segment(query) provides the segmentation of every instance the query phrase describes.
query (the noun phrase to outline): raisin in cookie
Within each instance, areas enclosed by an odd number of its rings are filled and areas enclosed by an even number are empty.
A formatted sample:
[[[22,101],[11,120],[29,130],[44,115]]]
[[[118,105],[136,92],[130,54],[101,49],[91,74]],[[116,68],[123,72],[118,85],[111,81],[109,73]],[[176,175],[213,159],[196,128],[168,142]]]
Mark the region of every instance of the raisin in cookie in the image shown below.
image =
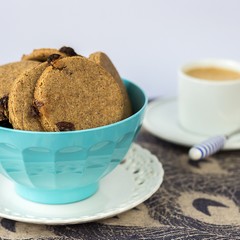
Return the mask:
[[[39,63],[35,61],[22,61],[18,62],[10,63],[0,66],[0,121],[4,120],[8,118],[8,96],[13,83],[17,77],[23,73],[25,71],[34,67],[38,65]]]
[[[87,129],[101,126],[113,123],[123,119],[123,111],[124,99],[120,88],[113,76],[97,64],[83,57],[76,56],[74,57],[68,57],[56,60],[48,67],[45,70],[38,80],[35,88],[34,97],[40,113],[40,121],[45,130],[50,131],[63,131]]]
[[[45,69],[49,64],[45,62],[25,72],[19,77],[15,81],[11,89],[9,96],[8,106],[9,112],[9,118],[11,123],[15,129],[27,130],[34,131],[44,131],[39,120],[39,113],[37,108],[34,104],[34,91],[36,83],[39,78]]]
[[[101,52],[94,52],[96,53],[92,53],[89,57],[89,59],[95,62],[100,65],[112,75],[117,82],[120,87],[121,90],[124,97],[124,118],[125,118],[129,117],[132,113],[132,109],[128,94],[126,89],[118,72],[110,59],[105,53]]]

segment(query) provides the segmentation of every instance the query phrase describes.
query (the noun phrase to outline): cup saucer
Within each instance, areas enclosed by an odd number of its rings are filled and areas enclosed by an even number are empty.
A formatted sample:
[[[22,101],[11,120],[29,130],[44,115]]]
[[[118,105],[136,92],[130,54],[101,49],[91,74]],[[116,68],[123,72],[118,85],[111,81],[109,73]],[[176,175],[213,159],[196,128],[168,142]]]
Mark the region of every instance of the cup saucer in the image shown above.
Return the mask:
[[[147,150],[134,143],[131,147],[123,162],[110,173],[101,180],[99,189],[96,194],[89,198],[78,202],[66,204],[43,204],[32,202],[22,198],[16,194],[13,183],[0,174],[0,217],[23,222],[49,225],[59,225],[83,223],[95,221],[117,215],[133,208],[146,200],[156,192],[162,183],[164,174],[164,171],[162,165],[156,156],[152,154]]]
[[[201,142],[212,136],[208,135],[202,135],[188,131],[181,127],[178,121],[178,115],[177,104],[178,106],[177,98],[165,99],[161,98],[150,102],[147,108],[145,116],[143,123],[144,128],[157,137],[168,141],[177,144],[189,147],[193,145]],[[239,134],[236,134],[229,139],[224,146],[223,150],[235,150],[240,149],[240,131]]]

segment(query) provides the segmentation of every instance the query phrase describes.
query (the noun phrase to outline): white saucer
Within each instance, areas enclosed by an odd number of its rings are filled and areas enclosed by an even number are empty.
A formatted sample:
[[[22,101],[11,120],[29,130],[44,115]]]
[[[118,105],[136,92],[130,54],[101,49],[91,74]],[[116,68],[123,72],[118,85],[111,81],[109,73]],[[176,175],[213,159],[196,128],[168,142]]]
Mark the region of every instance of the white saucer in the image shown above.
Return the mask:
[[[148,105],[144,120],[143,125],[149,132],[158,137],[173,143],[189,147],[193,145],[201,142],[212,136],[200,135],[187,131],[179,125],[178,121],[177,100],[176,98],[172,99],[158,99],[152,102]],[[231,150],[240,149],[240,133],[231,137],[226,143],[223,150]]]
[[[85,200],[71,204],[59,205],[52,205],[40,204],[28,201],[22,198],[15,193],[13,184],[0,174],[0,217],[6,218],[18,221],[40,224],[73,224],[93,221],[113,216],[133,208],[147,199],[154,193],[155,193],[162,183],[164,172],[161,164],[158,159],[147,150],[142,148],[138,144],[133,144],[122,164],[119,165],[113,172],[108,175],[101,181],[99,191],[93,196]]]

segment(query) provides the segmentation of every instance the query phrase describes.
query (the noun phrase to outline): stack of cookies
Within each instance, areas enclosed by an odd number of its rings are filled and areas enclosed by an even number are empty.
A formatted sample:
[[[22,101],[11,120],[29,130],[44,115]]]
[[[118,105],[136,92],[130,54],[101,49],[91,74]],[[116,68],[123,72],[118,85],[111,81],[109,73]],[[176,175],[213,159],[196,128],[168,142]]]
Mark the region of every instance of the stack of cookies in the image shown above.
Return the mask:
[[[93,53],[88,57],[84,57],[78,54],[70,47],[63,47],[59,49],[37,49],[27,55],[23,55],[21,61],[7,64],[0,66],[0,125],[8,127],[11,125],[15,129],[34,131],[69,131],[93,128],[106,125],[117,122],[130,116],[132,112],[131,104],[125,87],[116,69],[110,59],[105,53],[99,52]]]

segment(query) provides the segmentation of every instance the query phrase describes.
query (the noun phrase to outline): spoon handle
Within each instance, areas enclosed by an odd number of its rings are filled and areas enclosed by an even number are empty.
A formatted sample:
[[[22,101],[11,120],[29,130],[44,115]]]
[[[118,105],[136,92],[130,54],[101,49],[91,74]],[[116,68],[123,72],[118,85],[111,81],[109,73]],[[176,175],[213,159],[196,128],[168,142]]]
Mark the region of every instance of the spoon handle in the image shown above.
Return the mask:
[[[189,151],[188,156],[189,154],[190,159],[198,161],[199,160],[207,157],[215,153],[221,149],[222,149],[227,139],[227,137],[223,135],[218,135],[220,136],[215,136],[208,139],[199,144],[195,144]]]

